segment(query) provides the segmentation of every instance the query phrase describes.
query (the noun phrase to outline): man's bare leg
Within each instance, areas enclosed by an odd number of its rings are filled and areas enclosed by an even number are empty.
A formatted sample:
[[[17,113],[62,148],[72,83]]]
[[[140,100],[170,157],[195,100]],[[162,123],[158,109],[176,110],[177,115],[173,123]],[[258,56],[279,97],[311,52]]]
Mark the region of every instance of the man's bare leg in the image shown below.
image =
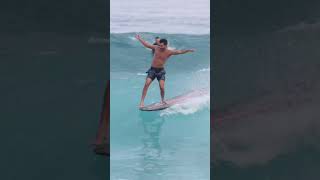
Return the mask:
[[[143,89],[141,100],[140,104],[140,108],[144,107],[144,100],[146,96],[147,92],[147,91],[149,87],[152,82],[152,79],[151,78],[147,78]]]
[[[165,104],[166,103],[164,99],[165,93],[165,81],[164,80],[160,80],[159,83],[161,98],[161,103]]]

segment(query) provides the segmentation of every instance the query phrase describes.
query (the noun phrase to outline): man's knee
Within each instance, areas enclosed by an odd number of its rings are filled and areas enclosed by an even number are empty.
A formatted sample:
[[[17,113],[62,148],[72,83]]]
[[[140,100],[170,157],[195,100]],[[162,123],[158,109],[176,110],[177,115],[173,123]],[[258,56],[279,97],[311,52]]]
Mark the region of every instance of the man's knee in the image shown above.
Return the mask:
[[[146,83],[144,86],[144,88],[147,88],[151,85]]]
[[[150,86],[151,82],[146,82],[144,86],[146,88],[148,88]]]

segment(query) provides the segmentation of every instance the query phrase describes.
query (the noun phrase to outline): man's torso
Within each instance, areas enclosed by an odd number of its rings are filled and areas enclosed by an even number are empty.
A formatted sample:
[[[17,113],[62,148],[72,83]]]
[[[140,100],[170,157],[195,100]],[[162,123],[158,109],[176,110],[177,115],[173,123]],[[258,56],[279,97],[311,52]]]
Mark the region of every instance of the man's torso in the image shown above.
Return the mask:
[[[163,68],[167,60],[171,55],[170,50],[166,49],[165,50],[161,50],[161,49],[157,47],[155,50],[155,52],[152,63],[152,67],[159,68]]]

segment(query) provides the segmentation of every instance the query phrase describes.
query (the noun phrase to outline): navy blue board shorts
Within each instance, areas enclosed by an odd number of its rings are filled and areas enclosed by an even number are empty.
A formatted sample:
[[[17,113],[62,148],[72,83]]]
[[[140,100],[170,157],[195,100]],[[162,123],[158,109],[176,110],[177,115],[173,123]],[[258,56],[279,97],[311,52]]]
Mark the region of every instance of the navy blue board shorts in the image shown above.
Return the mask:
[[[158,68],[152,67],[146,72],[147,74],[147,78],[149,78],[153,80],[154,80],[156,77],[158,81],[163,80],[165,80],[165,76],[166,72],[164,69],[165,68]]]

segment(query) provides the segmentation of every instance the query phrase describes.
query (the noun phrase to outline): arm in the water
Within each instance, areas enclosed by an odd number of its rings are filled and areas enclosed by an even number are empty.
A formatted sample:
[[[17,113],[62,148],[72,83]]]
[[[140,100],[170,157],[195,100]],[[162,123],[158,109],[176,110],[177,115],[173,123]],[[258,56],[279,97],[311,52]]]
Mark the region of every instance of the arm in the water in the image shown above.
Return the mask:
[[[147,42],[141,38],[141,36],[137,34],[135,37],[136,37],[136,39],[140,41],[142,45],[146,47],[147,48],[154,49],[157,47],[154,45],[152,45]]]
[[[172,55],[176,55],[183,54],[190,52],[194,52],[194,50],[193,49],[190,49],[186,50],[172,50],[171,53]]]

